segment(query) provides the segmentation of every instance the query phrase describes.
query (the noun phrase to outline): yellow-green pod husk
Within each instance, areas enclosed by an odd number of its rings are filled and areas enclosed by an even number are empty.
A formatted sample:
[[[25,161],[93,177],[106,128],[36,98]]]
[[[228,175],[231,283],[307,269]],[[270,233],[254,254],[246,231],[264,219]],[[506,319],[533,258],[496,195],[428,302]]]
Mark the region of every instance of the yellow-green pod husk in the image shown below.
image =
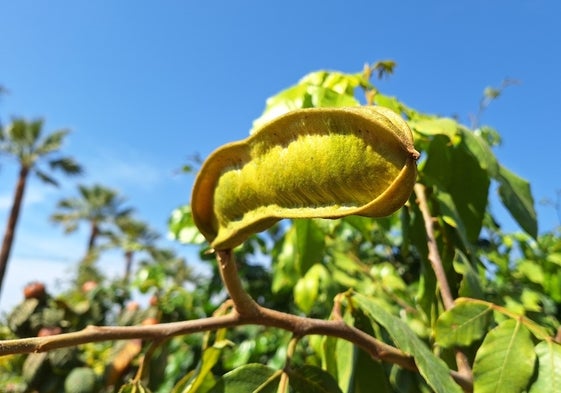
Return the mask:
[[[279,117],[261,127],[245,140],[229,143],[215,150],[202,165],[194,184],[191,205],[194,222],[213,248],[219,250],[232,248],[240,244],[253,234],[264,230],[283,218],[338,218],[350,215],[381,217],[392,214],[406,202],[412,191],[416,178],[416,163],[419,153],[414,149],[411,131],[404,120],[389,109],[371,106],[341,108],[315,108],[295,110]]]

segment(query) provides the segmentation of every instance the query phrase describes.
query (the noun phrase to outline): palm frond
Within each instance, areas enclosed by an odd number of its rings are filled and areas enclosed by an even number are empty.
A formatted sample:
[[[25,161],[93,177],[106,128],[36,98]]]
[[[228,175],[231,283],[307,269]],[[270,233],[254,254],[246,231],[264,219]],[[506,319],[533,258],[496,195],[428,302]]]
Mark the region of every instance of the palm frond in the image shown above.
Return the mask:
[[[14,146],[15,147],[25,147],[30,148],[34,147],[36,142],[40,136],[43,124],[43,120],[39,119],[31,121],[27,121],[22,118],[15,118],[10,125],[7,126],[7,136]]]
[[[36,169],[35,168],[34,172],[37,177],[42,181],[45,183],[52,185],[56,187],[59,187],[59,183],[52,177],[48,175],[44,172],[40,170]]]
[[[62,147],[62,143],[65,137],[71,130],[60,130],[52,133],[47,136],[36,148],[37,154],[44,155],[58,150]]]
[[[81,165],[71,157],[63,157],[55,159],[49,161],[49,165],[51,169],[56,170],[56,169],[60,170],[67,175],[80,175],[83,173],[83,169]]]

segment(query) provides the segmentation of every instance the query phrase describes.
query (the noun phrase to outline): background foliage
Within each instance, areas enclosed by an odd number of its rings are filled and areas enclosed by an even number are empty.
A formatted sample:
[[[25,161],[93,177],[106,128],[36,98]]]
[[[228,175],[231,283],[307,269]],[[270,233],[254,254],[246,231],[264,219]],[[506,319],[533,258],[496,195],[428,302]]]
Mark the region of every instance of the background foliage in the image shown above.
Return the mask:
[[[378,392],[454,392],[462,390],[452,377],[460,351],[468,362],[460,371],[472,378],[474,392],[561,392],[561,352],[557,335],[561,298],[561,239],[558,228],[538,235],[538,225],[529,183],[502,165],[492,151],[501,141],[499,132],[475,119],[469,127],[453,118],[424,113],[378,91],[371,81],[373,74],[380,79],[392,73],[396,64],[383,60],[354,75],[332,71],[316,71],[267,100],[265,111],[253,127],[295,108],[381,104],[404,116],[414,133],[416,149],[420,151],[418,182],[420,186],[398,213],[380,220],[352,216],[338,220],[305,220],[283,221],[234,250],[246,290],[262,305],[288,313],[322,319],[339,318],[413,357],[419,372],[375,360],[348,342],[334,337],[307,336],[295,341],[287,331],[252,325],[173,338],[156,347],[149,347],[148,365],[141,377],[132,379],[150,343],[134,340],[115,343],[97,343],[45,353],[0,358],[0,385],[7,391],[71,392],[72,378],[91,381],[91,391],[218,392],[276,392],[285,372],[292,392],[366,392],[375,385]],[[65,332],[78,330],[89,324],[112,324],[127,325],[193,319],[227,312],[219,306],[226,297],[213,256],[192,221],[188,204],[171,213],[170,232],[178,241],[199,246],[201,259],[208,261],[213,275],[199,278],[185,267],[185,262],[162,250],[146,254],[148,259],[138,265],[133,283],[106,280],[98,271],[94,287],[83,287],[87,280],[77,273],[76,287],[67,293],[24,300],[8,317],[2,331],[3,338],[33,336],[46,327]],[[453,306],[446,304],[442,286],[434,272],[434,257],[427,246],[427,225],[433,229],[437,253],[454,301]],[[500,201],[520,226],[520,233],[504,233],[491,208],[490,199]],[[142,308],[131,299],[131,288],[152,296],[150,307]],[[95,267],[95,253],[88,253],[79,266]],[[427,201],[430,219],[422,214],[419,192]],[[483,102],[489,103],[496,95],[497,90],[486,89]]]

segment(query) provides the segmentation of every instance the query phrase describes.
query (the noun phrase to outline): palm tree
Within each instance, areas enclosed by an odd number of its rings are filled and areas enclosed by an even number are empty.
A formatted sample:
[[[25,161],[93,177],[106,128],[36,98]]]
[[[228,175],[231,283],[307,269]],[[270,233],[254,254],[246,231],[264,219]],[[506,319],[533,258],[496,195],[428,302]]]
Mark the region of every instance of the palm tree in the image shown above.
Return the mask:
[[[15,232],[29,174],[34,174],[45,183],[58,186],[58,182],[49,174],[47,170],[39,166],[41,162],[47,162],[49,170],[59,170],[67,175],[76,175],[82,173],[82,167],[70,157],[63,157],[58,154],[64,139],[69,132],[68,130],[58,130],[42,138],[43,120],[27,121],[23,119],[14,119],[12,123],[5,127],[0,129],[0,154],[5,154],[14,157],[19,165],[19,175],[17,180],[12,204],[5,230],[0,255],[0,292],[14,239]]]
[[[64,229],[65,233],[71,233],[77,230],[81,222],[86,222],[89,226],[89,234],[87,246],[86,258],[92,254],[99,236],[109,237],[115,230],[117,221],[130,217],[133,210],[123,206],[125,199],[118,194],[118,192],[97,184],[90,187],[78,185],[79,196],[60,200],[57,205],[57,211],[51,215],[51,220],[62,225]]]
[[[144,251],[153,256],[158,250],[155,245],[156,240],[161,236],[149,227],[145,222],[129,217],[121,217],[116,222],[119,233],[113,233],[111,237],[111,246],[119,248],[124,251],[125,263],[124,282],[127,283],[131,274],[134,255],[135,253]]]

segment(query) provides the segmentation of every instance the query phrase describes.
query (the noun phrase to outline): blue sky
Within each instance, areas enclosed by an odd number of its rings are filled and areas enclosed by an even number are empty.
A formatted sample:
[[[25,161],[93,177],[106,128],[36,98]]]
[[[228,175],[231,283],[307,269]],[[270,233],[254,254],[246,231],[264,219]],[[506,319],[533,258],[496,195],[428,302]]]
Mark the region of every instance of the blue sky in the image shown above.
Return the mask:
[[[204,157],[221,144],[246,137],[253,121],[262,112],[266,98],[291,85],[308,72],[324,68],[356,73],[366,63],[389,58],[399,63],[394,76],[376,84],[384,94],[396,95],[408,105],[425,112],[459,116],[465,123],[475,113],[484,87],[499,85],[507,77],[522,82],[510,88],[483,114],[482,123],[492,125],[503,135],[504,144],[495,151],[503,165],[531,181],[542,232],[559,225],[554,209],[538,204],[542,198],[554,198],[561,185],[557,150],[561,144],[561,130],[557,118],[560,106],[561,34],[558,27],[561,4],[557,0],[475,1],[293,1],[176,1],[142,2],[126,0],[85,2],[19,0],[0,3],[0,84],[10,91],[0,99],[0,118],[5,124],[13,116],[44,117],[46,131],[69,127],[72,131],[63,150],[83,163],[88,173],[78,181],[87,185],[98,182],[121,191],[143,219],[165,234],[167,217],[174,207],[188,202],[193,178],[176,172],[196,152]],[[60,189],[46,187],[33,178],[29,186],[4,289],[0,302],[0,310],[5,310],[20,300],[23,284],[37,277],[51,283],[57,278],[68,278],[68,270],[85,249],[85,230],[68,237],[47,221],[58,199],[74,195],[76,181],[65,181]],[[16,167],[4,159],[0,163],[0,224],[3,228],[15,180]],[[118,274],[122,267],[119,255],[108,255],[102,263],[107,272]],[[508,229],[517,229],[497,205],[495,209]],[[190,257],[189,248],[177,247],[179,251]]]

